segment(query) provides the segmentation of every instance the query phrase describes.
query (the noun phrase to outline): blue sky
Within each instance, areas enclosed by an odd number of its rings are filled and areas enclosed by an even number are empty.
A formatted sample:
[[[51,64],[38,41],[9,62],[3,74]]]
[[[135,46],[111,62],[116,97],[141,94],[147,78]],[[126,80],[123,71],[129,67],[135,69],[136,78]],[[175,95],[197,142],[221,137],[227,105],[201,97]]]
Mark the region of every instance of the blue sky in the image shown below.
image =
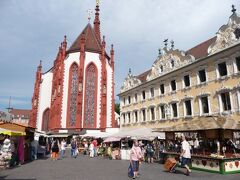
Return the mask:
[[[128,72],[128,68],[132,68],[132,73],[136,75],[146,70],[150,69],[158,54],[158,49],[163,47],[163,40],[167,38],[175,40],[175,47],[185,51],[198,44],[214,36],[221,25],[226,24],[231,13],[231,5],[235,3],[237,12],[240,12],[240,5],[238,0],[165,0],[101,0],[100,5],[101,33],[106,36],[108,50],[112,42],[114,44],[116,69],[115,75],[116,93],[119,93],[120,88]],[[43,72],[51,68],[57,52],[59,44],[63,39],[63,35],[67,35],[68,43],[68,48],[88,22],[87,17],[87,10],[90,9],[94,12],[95,4],[95,0],[43,0],[39,1],[31,0],[0,0],[0,55],[0,110],[4,110],[8,105],[9,97],[12,96],[12,106],[15,108],[31,108],[31,98],[33,91],[35,72],[40,60],[43,60]],[[92,19],[95,17],[93,12]]]

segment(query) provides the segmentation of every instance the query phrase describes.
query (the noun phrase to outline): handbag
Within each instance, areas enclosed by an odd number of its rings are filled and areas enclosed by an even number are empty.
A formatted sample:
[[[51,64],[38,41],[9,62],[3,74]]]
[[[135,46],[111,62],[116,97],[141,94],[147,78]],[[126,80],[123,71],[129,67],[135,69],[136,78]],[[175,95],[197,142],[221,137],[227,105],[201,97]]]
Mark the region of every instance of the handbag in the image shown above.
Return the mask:
[[[134,178],[134,174],[133,169],[131,163],[130,164],[128,168],[128,177],[132,178],[133,176]]]

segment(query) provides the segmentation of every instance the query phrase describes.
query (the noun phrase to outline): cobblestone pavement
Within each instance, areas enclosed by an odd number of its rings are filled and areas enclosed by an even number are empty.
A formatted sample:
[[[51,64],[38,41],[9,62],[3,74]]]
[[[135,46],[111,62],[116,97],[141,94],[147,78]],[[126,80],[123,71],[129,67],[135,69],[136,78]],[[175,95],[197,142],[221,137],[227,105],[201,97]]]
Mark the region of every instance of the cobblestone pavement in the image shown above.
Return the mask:
[[[127,177],[127,169],[130,162],[123,160],[110,160],[100,157],[95,158],[91,158],[81,155],[74,159],[69,157],[69,153],[66,158],[62,160],[52,161],[48,158],[49,159],[40,159],[12,169],[6,170],[0,170],[0,179],[36,179],[40,180],[42,179],[51,180],[55,179],[60,180],[123,180],[127,180],[131,179]],[[190,176],[186,176],[180,172],[183,170],[179,168],[176,174],[171,174],[164,171],[163,165],[155,163],[156,164],[151,164],[143,163],[140,168],[141,177],[136,179],[143,180],[158,180],[156,179],[165,180],[229,180],[240,180],[240,174],[230,175],[223,175],[203,172],[197,171],[193,171]]]

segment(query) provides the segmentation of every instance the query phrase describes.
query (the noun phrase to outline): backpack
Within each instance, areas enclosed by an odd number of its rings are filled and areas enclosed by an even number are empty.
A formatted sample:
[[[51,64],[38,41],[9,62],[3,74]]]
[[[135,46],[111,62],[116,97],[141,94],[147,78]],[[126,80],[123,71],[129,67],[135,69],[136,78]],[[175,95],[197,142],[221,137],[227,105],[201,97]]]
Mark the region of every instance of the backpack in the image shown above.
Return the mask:
[[[149,153],[153,152],[153,150],[152,145],[149,145],[148,143],[146,151]]]
[[[128,168],[128,177],[132,178],[133,176],[134,178],[134,174],[133,169],[131,163],[130,164]]]
[[[71,143],[71,148],[74,149],[76,148],[76,143],[74,142]]]

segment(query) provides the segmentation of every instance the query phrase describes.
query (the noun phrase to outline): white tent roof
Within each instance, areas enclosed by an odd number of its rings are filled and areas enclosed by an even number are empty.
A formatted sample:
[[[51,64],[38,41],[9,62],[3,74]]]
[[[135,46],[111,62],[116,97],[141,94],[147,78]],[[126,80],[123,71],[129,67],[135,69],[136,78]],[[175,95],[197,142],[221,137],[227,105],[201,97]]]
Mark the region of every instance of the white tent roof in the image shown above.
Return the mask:
[[[104,132],[95,132],[97,131],[91,132],[92,131],[85,133],[87,134],[81,135],[79,136],[84,137],[91,137],[100,138],[104,138],[112,135],[112,133]]]
[[[116,137],[124,138],[125,137],[134,137],[138,139],[147,139],[145,140],[151,139],[157,137],[161,139],[165,139],[165,133],[163,132],[152,132],[152,129],[150,128],[142,127],[144,128],[131,129],[127,130],[123,130],[117,133],[111,135],[111,136]]]

